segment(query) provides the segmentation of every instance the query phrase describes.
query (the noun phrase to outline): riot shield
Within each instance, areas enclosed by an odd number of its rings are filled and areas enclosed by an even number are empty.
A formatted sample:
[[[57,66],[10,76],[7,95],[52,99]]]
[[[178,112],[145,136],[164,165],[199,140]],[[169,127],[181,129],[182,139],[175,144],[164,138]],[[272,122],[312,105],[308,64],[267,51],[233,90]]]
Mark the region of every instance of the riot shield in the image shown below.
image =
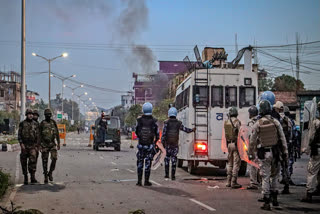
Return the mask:
[[[310,154],[310,148],[309,143],[310,139],[310,135],[311,131],[316,127],[313,127],[313,121],[316,117],[317,105],[315,96],[312,101],[306,101],[304,105],[303,120],[302,128],[301,147],[301,152],[303,153]]]
[[[152,167],[151,168],[152,170],[156,170],[161,164],[162,162],[163,164],[164,159],[166,156],[166,151],[161,142],[162,141],[159,141],[155,144],[158,146],[159,150],[154,156],[152,163]]]
[[[238,150],[241,160],[242,160],[255,167],[259,169],[260,168],[258,164],[256,162],[249,160],[248,153],[250,140],[249,142],[249,136],[251,132],[250,128],[244,125],[241,127],[239,131],[237,144]]]

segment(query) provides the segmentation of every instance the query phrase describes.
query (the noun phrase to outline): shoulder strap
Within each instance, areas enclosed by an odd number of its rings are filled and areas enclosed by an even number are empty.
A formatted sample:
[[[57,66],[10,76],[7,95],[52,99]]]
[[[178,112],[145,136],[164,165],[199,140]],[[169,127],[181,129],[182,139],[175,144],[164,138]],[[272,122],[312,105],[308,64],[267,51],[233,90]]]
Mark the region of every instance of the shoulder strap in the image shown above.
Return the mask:
[[[233,123],[231,117],[229,119],[231,123],[233,128],[236,128]]]

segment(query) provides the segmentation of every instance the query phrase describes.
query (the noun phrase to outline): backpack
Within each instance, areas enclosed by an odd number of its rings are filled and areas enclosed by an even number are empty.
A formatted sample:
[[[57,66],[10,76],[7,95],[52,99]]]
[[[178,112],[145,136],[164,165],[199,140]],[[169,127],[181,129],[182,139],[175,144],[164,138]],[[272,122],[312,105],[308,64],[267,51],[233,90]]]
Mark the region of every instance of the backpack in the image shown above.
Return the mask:
[[[238,136],[238,132],[239,130],[234,125],[231,119],[230,117],[230,119],[225,121],[224,126],[225,131],[225,135],[227,142],[230,141],[235,142],[237,140]]]
[[[272,119],[263,119],[263,118],[259,120],[259,131],[260,141],[261,147],[270,147],[274,146],[278,144],[278,131],[276,126]]]

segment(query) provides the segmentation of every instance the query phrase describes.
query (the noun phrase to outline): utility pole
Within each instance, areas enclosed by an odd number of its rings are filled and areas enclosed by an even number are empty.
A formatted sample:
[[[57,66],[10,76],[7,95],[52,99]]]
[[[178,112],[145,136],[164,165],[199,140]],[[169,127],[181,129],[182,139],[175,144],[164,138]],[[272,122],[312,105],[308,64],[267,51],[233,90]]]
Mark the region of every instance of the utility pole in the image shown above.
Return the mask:
[[[235,48],[236,56],[238,53],[238,49],[237,36],[237,32],[235,35]]]
[[[299,41],[300,43],[299,35],[300,34],[296,33],[296,80],[297,78],[296,82],[297,80],[296,85],[296,89],[298,92],[298,83],[300,76],[300,70],[299,55]]]
[[[24,120],[24,116],[26,105],[26,85],[25,74],[26,70],[25,55],[26,57],[25,48],[26,39],[25,24],[25,17],[26,19],[25,12],[25,0],[22,0],[22,11],[21,30],[21,104],[20,119],[21,121]]]

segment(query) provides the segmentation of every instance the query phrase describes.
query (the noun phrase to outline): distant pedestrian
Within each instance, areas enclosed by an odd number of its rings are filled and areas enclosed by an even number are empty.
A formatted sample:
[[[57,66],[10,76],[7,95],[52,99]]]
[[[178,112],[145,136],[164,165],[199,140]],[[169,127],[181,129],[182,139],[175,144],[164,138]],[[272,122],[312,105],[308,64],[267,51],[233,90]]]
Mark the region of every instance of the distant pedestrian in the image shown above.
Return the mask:
[[[171,107],[168,112],[168,115],[169,119],[164,122],[164,125],[162,134],[162,138],[161,140],[166,150],[165,165],[165,178],[169,178],[169,171],[170,159],[172,164],[171,169],[171,179],[175,181],[176,164],[177,160],[177,156],[179,149],[178,143],[179,141],[179,130],[189,133],[193,132],[197,129],[191,129],[184,126],[181,121],[180,121],[176,119],[177,113],[177,109],[173,107]]]
[[[152,116],[152,111],[153,107],[151,103],[147,102],[142,107],[143,112],[143,116],[139,117],[137,121],[136,133],[139,139],[137,149],[138,147],[137,158],[137,168],[138,180],[137,185],[141,187],[142,183],[143,167],[145,170],[145,179],[144,186],[151,186],[152,184],[149,179],[150,179],[151,170],[151,166],[154,154],[155,144],[159,139],[159,132],[157,124],[157,120]]]

